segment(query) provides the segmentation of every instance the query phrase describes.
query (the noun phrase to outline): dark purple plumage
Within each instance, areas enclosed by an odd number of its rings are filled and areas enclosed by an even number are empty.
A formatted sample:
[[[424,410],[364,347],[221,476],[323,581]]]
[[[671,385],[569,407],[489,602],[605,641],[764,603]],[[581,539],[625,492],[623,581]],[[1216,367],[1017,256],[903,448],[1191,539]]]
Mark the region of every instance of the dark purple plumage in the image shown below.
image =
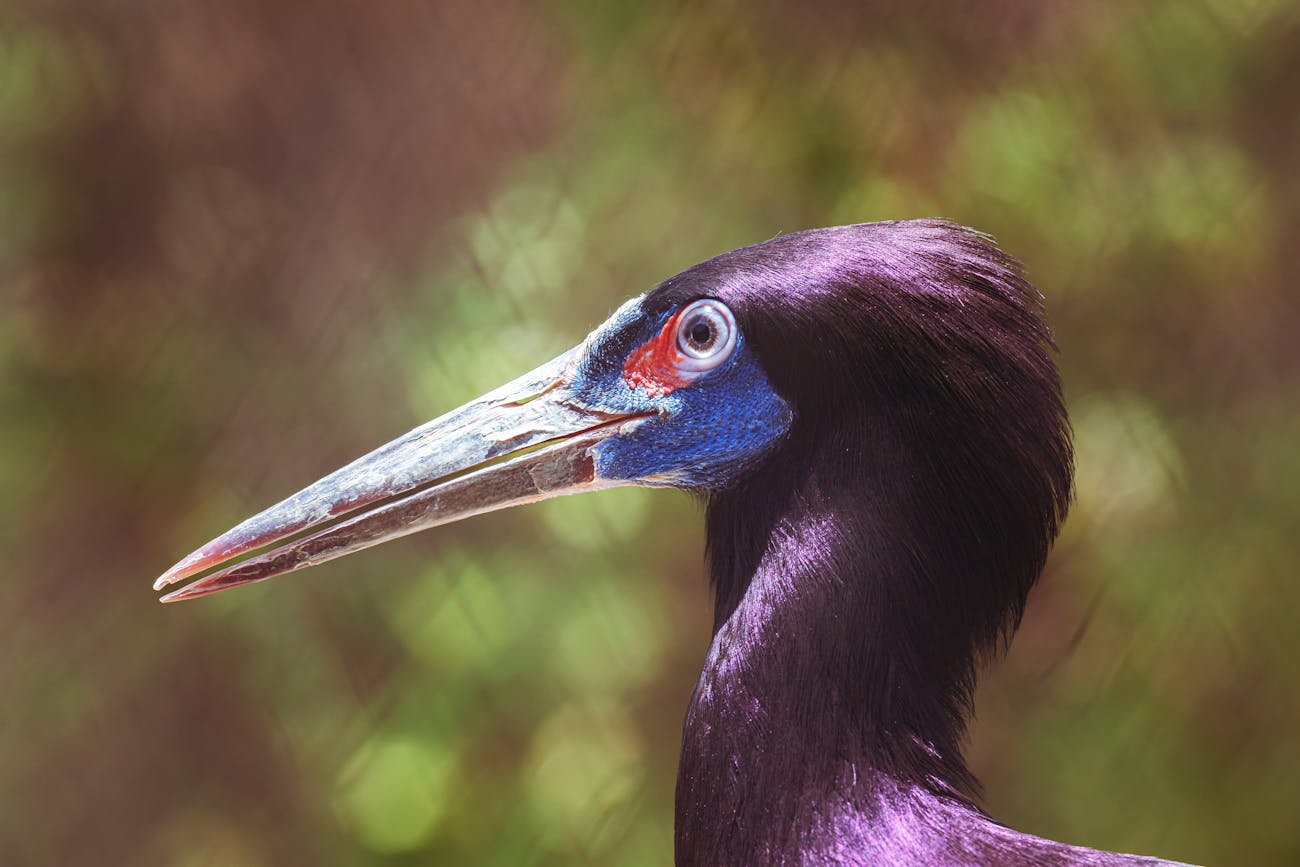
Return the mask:
[[[649,313],[707,295],[727,302],[773,384],[794,409],[794,424],[775,453],[707,501],[708,548],[716,600],[714,640],[687,714],[677,792],[677,860],[692,865],[835,863],[963,864],[1164,863],[1057,844],[1009,830],[987,818],[972,804],[978,786],[960,754],[977,669],[1014,631],[1071,497],[1072,459],[1069,428],[1039,293],[1025,280],[1017,263],[983,236],[952,224],[918,220],[799,232],[719,256],[666,281],[644,301]]]

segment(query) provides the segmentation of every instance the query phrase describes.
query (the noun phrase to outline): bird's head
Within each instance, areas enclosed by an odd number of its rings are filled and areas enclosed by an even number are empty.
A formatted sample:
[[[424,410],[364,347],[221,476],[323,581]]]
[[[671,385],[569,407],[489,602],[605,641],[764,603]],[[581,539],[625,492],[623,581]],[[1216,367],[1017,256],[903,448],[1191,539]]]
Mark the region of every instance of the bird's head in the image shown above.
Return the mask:
[[[681,286],[687,273],[627,302],[576,347],[519,378],[392,441],[245,522],[188,556],[157,580],[157,589],[219,566],[225,567],[163,598],[165,602],[193,598],[319,563],[411,532],[496,509],[556,496],[627,484],[707,491],[720,489],[751,470],[783,438],[793,419],[789,403],[772,386],[731,305],[722,299],[728,287],[700,279]]]
[[[1035,294],[1008,259],[981,236],[948,223],[919,221],[839,227],[786,235],[700,263],[624,304],[577,347],[508,384],[396,439],[239,525],[185,558],[157,580],[157,589],[208,572],[163,600],[189,599],[309,566],[415,531],[492,510],[560,495],[626,484],[684,488],[718,501],[775,473],[788,479],[819,454],[852,474],[934,447],[942,454],[923,459],[958,473],[937,496],[961,497],[969,479],[983,480],[996,497],[1012,489],[997,477],[1009,473],[1021,488],[1013,504],[1049,541],[1069,487],[1068,450],[1056,376]],[[953,509],[982,508],[984,503],[956,502]]]

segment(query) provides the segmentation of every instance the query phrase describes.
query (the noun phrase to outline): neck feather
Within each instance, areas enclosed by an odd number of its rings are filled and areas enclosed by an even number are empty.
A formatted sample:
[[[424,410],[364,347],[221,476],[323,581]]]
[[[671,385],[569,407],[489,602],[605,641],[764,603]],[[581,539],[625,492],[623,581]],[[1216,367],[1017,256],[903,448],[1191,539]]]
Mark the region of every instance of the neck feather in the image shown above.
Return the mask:
[[[713,496],[708,509],[708,544],[716,599],[714,639],[687,716],[678,786],[677,844],[679,864],[810,863],[837,847],[895,846],[893,839],[917,813],[963,815],[970,826],[997,828],[972,805],[978,786],[960,754],[977,662],[1009,620],[1017,618],[1029,585],[1041,567],[1042,546],[1027,544],[1024,563],[1010,562],[1004,548],[981,551],[998,510],[967,518],[962,509],[931,506],[959,493],[944,488],[952,477],[939,461],[918,472],[909,450],[891,455],[885,444],[900,441],[888,431],[857,431],[859,452],[889,457],[870,465],[830,460],[828,454],[843,454],[832,435],[820,450],[786,449],[787,454],[814,454],[802,463],[777,457],[740,487]],[[1029,578],[991,580],[1001,568]],[[934,835],[956,824],[935,819]]]
[[[709,510],[709,542],[717,600],[714,639],[687,716],[678,789],[678,855],[698,851],[682,863],[738,863],[756,855],[753,844],[769,854],[805,850],[849,814],[871,813],[884,793],[915,786],[966,805],[976,786],[959,753],[967,691],[965,661],[939,657],[900,638],[887,621],[901,603],[902,582],[889,582],[887,568],[906,557],[889,543],[888,521],[846,520],[839,492],[817,479],[808,479],[762,515],[734,508],[748,498],[716,499]]]
[[[947,657],[960,649],[925,646],[942,623],[926,623],[898,570],[921,568],[926,558],[914,550],[899,550],[892,525],[873,516],[858,522],[839,518],[837,488],[811,481],[777,508],[741,517],[726,498],[713,501],[709,514],[709,541],[718,598],[714,638],[687,715],[677,792],[676,857],[678,865],[913,864],[982,865],[1156,865],[1170,862],[1067,845],[1010,830],[987,817],[972,802],[977,785],[959,753],[971,683],[969,657]],[[913,621],[903,630],[889,628],[893,617]]]

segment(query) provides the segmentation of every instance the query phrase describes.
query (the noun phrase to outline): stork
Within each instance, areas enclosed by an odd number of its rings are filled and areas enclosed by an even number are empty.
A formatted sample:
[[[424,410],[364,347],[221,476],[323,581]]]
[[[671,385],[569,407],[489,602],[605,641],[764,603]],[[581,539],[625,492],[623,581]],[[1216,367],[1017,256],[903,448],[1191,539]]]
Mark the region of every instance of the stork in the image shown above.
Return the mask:
[[[715,607],[711,646],[686,714],[676,794],[675,860],[682,865],[899,864],[1111,865],[1172,863],[1058,843],[1006,828],[976,806],[977,784],[960,752],[977,671],[1013,634],[1071,500],[1073,467],[1070,431],[1041,298],[1016,261],[978,232],[940,221],[900,221],[790,233],[712,258],[627,301],[577,347],[491,393],[399,437],[209,542],[161,575],[154,589],[201,576],[162,599],[187,600],[307,567],[425,528],[544,498],[629,484],[684,489],[706,502],[707,556]]]

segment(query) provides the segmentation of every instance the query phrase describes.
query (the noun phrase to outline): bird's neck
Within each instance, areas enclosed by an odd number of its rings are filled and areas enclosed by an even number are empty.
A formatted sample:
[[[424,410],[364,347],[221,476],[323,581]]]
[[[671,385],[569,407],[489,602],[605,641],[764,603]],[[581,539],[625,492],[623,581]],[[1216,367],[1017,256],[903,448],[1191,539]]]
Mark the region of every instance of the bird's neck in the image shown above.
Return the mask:
[[[685,722],[677,791],[676,844],[678,865],[751,865],[817,863],[1075,863],[1075,855],[1108,856],[1020,834],[991,821],[971,801],[976,784],[960,754],[972,667],[970,636],[944,636],[952,622],[928,596],[959,576],[940,575],[942,564],[902,535],[896,521],[915,523],[916,515],[898,515],[899,504],[865,502],[846,484],[794,474],[782,484],[777,468],[775,487],[713,499],[709,512],[709,547],[718,605],[713,640]]]
[[[966,800],[974,783],[957,749],[962,727],[961,689],[962,667],[947,666],[930,649],[916,648],[892,623],[907,616],[905,594],[894,593],[886,568],[895,557],[886,526],[876,526],[871,513],[834,484],[805,477],[777,491],[747,491],[712,501],[709,513],[709,541],[717,603],[713,641],[687,715],[677,792],[677,840],[679,864],[785,863],[792,852],[811,857],[825,845],[881,843],[898,817],[930,805],[978,816]]]

